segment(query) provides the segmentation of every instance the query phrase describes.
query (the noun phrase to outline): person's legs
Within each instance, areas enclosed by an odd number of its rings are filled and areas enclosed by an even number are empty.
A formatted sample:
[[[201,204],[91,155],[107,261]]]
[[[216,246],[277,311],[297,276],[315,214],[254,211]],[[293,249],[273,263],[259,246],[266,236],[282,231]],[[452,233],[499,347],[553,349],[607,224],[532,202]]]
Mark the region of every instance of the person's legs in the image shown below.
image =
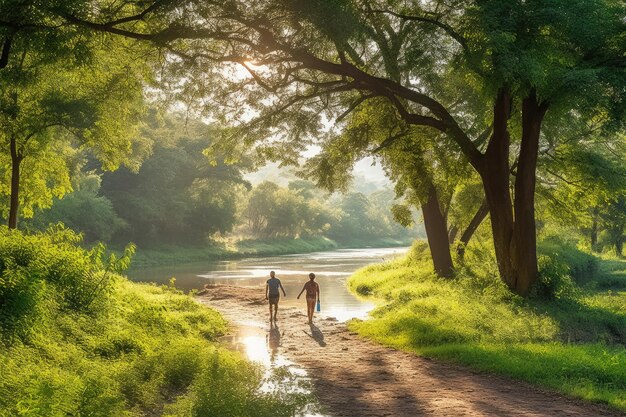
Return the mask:
[[[314,299],[307,298],[307,314],[309,323],[311,323],[313,318],[313,313],[314,309],[315,301]]]
[[[270,321],[274,320],[275,322],[278,306],[279,296],[270,296],[269,299],[270,319]],[[274,310],[272,315],[272,306]]]

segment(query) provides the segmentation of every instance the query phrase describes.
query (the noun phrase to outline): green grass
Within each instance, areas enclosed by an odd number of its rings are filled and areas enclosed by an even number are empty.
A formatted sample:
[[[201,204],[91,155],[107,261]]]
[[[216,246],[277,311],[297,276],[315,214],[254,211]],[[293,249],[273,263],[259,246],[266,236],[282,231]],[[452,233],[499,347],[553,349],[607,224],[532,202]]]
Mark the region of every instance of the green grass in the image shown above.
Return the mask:
[[[120,278],[112,297],[109,312],[95,316],[78,314],[58,315],[28,343],[13,343],[0,348],[0,366],[2,370],[0,381],[0,416],[132,416],[151,415],[196,416],[216,415],[223,416],[290,416],[304,399],[296,397],[287,397],[273,393],[262,395],[257,392],[261,377],[260,370],[236,354],[221,347],[216,339],[226,331],[226,322],[217,312],[200,305],[191,298],[172,289],[143,284],[136,284]]]
[[[352,321],[349,326],[352,330],[386,345],[422,355],[462,364],[484,371],[505,375],[588,400],[605,403],[626,411],[626,293],[621,285],[625,277],[626,261],[602,261],[595,277],[583,280],[586,286],[553,297],[524,300],[509,293],[497,278],[492,260],[486,259],[483,251],[478,250],[468,253],[468,267],[462,268],[455,279],[449,280],[434,277],[425,246],[419,245],[405,258],[363,268],[349,279],[349,288],[356,293],[378,300],[381,304],[372,313],[372,318],[365,321]],[[612,290],[606,289],[609,282]]]
[[[35,417],[78,416],[165,416],[188,417],[214,416],[235,417],[292,416],[308,399],[303,395],[259,391],[263,379],[262,370],[248,362],[237,352],[230,352],[218,340],[226,330],[226,322],[217,312],[201,305],[190,296],[170,287],[132,283],[123,277],[102,270],[113,271],[122,260],[103,261],[103,249],[85,250],[74,233],[63,229],[29,235],[0,228],[0,417],[31,416]]]

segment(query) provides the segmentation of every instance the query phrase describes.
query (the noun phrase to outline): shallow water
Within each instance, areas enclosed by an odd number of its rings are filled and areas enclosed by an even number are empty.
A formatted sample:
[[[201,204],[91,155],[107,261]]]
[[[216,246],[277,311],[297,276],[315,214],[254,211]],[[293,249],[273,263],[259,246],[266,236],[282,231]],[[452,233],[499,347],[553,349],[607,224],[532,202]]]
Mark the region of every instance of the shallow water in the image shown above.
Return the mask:
[[[356,270],[367,265],[389,259],[405,252],[408,248],[367,248],[365,249],[350,249],[302,254],[222,261],[200,264],[192,264],[144,268],[129,271],[129,277],[133,280],[166,284],[171,277],[176,277],[176,287],[186,290],[200,289],[206,284],[223,284],[250,287],[258,287],[261,295],[264,291],[265,282],[269,277],[270,270],[274,270],[286,291],[288,297],[281,297],[280,305],[305,307],[304,296],[296,301],[296,297],[308,279],[308,274],[313,271],[316,275],[316,280],[320,286],[322,315],[337,318],[340,322],[353,318],[365,318],[368,311],[372,309],[373,304],[357,298],[346,289],[346,279]]]
[[[174,276],[177,287],[185,290],[200,289],[206,284],[223,284],[257,288],[263,295],[270,270],[274,270],[288,295],[280,300],[280,307],[299,306],[305,312],[305,298],[296,299],[310,272],[314,272],[321,291],[321,316],[333,317],[340,321],[346,321],[352,318],[365,318],[374,305],[369,302],[359,299],[349,292],[346,286],[346,279],[356,270],[367,265],[389,259],[405,253],[408,248],[369,248],[343,250],[237,260],[146,268],[131,270],[128,275],[132,280],[165,284]],[[280,329],[281,319],[277,327],[266,322],[248,321],[238,321],[233,332],[222,338],[223,342],[244,354],[248,359],[261,365],[265,371],[264,383],[260,390],[305,393],[310,393],[310,380],[306,371],[285,357],[282,351],[281,339],[285,333]],[[324,417],[316,401],[312,399],[298,416],[302,417]]]

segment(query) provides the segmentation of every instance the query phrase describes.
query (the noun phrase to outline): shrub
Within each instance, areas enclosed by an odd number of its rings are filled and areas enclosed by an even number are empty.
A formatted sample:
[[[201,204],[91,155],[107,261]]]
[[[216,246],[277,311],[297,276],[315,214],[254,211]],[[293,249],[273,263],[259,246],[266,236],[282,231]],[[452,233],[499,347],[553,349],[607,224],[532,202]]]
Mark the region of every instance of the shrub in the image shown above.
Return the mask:
[[[75,311],[95,311],[102,308],[111,293],[117,273],[127,267],[134,248],[129,246],[123,256],[119,258],[113,256],[105,260],[105,249],[101,244],[91,250],[87,250],[79,246],[82,237],[58,224],[45,232],[27,235],[17,230],[10,230],[5,227],[0,228],[0,327],[5,340],[17,337],[24,340],[36,329],[36,323],[43,324],[46,315],[53,315],[56,309]]]
[[[539,281],[533,286],[532,293],[533,296],[543,298],[548,300],[569,299],[574,299],[579,295],[580,291],[572,279],[571,268],[563,261],[556,256],[552,257],[545,255],[539,255],[538,259],[539,275]]]
[[[538,254],[550,257],[556,262],[564,264],[568,267],[569,271],[568,273],[574,281],[580,285],[587,283],[595,279],[599,271],[598,264],[598,259],[594,256],[579,249],[570,241],[566,241],[557,236],[550,236],[538,243]]]

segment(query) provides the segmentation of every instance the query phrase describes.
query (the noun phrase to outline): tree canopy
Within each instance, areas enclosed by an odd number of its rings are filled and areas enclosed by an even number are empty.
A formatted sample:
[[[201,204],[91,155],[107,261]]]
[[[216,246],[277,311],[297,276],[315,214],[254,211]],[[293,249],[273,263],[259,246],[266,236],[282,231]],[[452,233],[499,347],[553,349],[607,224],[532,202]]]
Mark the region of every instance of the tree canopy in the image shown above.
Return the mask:
[[[537,182],[543,180],[540,159],[561,137],[549,134],[569,124],[588,125],[599,123],[604,139],[622,139],[626,85],[624,49],[626,42],[623,3],[617,0],[535,1],[513,2],[501,0],[407,3],[388,0],[280,1],[236,1],[156,0],[152,1],[127,1],[117,7],[105,1],[90,8],[77,3],[37,6],[42,13],[67,22],[72,31],[102,32],[149,43],[164,52],[162,79],[176,99],[209,116],[236,126],[211,148],[216,155],[228,154],[231,161],[247,157],[252,148],[256,160],[299,164],[301,155],[313,145],[327,145],[326,156],[336,145],[335,159],[349,162],[382,146],[390,156],[386,167],[421,197],[424,210],[433,259],[450,257],[447,242],[447,207],[457,189],[455,169],[469,163],[483,187],[500,274],[511,290],[525,296],[537,278],[535,196]],[[316,159],[313,171],[335,171],[336,176],[321,175],[320,184],[329,187],[341,186],[350,176],[334,167],[331,160]],[[369,105],[381,112],[366,124],[357,119]],[[369,136],[370,129],[388,129],[385,133]],[[438,158],[415,164],[431,152]],[[382,113],[396,120],[382,124]],[[480,208],[469,224],[481,217]],[[446,276],[450,268],[437,269]],[[410,135],[398,133],[409,129]]]

